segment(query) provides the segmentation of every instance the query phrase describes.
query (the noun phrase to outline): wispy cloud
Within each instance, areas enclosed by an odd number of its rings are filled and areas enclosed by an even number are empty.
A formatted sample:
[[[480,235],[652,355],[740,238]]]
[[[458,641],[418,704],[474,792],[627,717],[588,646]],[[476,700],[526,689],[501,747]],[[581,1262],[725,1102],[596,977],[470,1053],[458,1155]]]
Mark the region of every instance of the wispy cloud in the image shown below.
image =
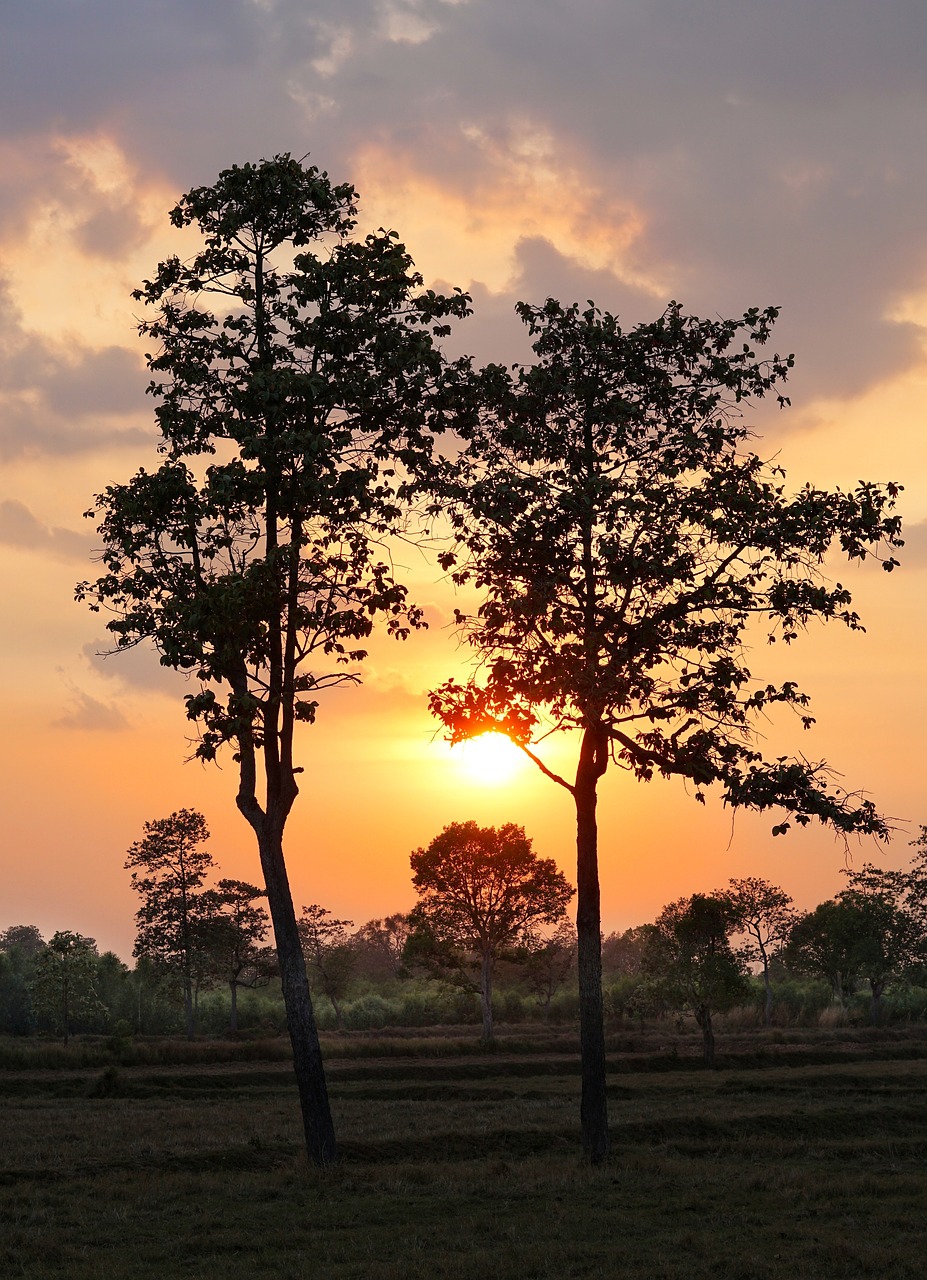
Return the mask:
[[[50,554],[56,558],[71,561],[86,561],[91,553],[92,540],[84,535],[64,527],[47,525],[36,517],[26,505],[15,499],[0,501],[0,544]]]
[[[896,554],[903,568],[908,567],[915,569],[927,568],[927,519],[919,522],[905,525],[903,529],[903,534],[905,546]]]
[[[128,720],[115,705],[102,702],[80,689],[72,688],[69,697],[69,707],[62,716],[53,722],[54,727],[69,730],[100,732],[122,732],[130,727]]]

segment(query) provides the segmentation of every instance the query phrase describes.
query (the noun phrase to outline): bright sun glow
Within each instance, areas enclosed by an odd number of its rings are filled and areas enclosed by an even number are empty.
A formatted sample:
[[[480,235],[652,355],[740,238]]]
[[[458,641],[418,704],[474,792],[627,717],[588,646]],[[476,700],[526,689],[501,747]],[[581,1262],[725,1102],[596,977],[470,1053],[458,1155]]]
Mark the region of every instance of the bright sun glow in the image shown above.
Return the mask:
[[[505,734],[490,732],[471,739],[452,748],[452,758],[456,758],[471,781],[484,785],[499,785],[510,782],[524,766],[525,757]]]

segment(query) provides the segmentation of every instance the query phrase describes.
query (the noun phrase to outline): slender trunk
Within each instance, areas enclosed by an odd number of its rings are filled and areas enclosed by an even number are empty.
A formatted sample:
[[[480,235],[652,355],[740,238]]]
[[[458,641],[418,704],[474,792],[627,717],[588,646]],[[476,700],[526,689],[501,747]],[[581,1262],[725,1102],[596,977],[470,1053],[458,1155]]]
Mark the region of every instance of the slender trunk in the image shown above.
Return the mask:
[[[707,1066],[713,1067],[715,1058],[715,1040],[713,1030],[711,1009],[703,1006],[696,1009],[696,1019],[702,1031],[704,1059]]]
[[[482,957],[480,990],[482,1014],[482,1039],[484,1043],[492,1043],[494,1036],[492,1006],[492,956],[488,950],[484,950]]]
[[[768,957],[765,950],[761,946],[761,951],[763,966],[763,975],[765,992],[764,1015],[764,1024],[767,1028],[771,1025],[773,1004]]]
[[[69,1038],[69,985],[66,964],[66,959],[64,963],[62,995],[63,995],[63,1041],[65,1048],[68,1044]]]
[[[229,1028],[231,1033],[237,1033],[238,1028],[237,1007],[237,997],[238,983],[233,978],[230,982],[230,1024]]]
[[[603,1000],[602,996],[600,894],[597,860],[597,827],[596,822],[597,782],[605,768],[599,753],[608,746],[596,741],[595,732],[587,727],[584,734],[574,791],[577,821],[577,923],[581,1066],[581,1118],[583,1153],[588,1162],[599,1163],[607,1156],[609,1147]]]
[[[872,1025],[877,1025],[881,1022],[882,1010],[882,996],[885,984],[884,980],[870,979],[871,995],[871,1003],[870,1016]]]
[[[279,961],[282,987],[308,1154],[312,1162],[318,1166],[330,1164],[337,1159],[336,1143],[318,1034],[283,854],[281,833],[267,830],[269,823],[263,822],[257,831],[259,848]]]
[[[193,1001],[192,981],[188,970],[185,970],[183,976],[183,985],[186,1035],[189,1040],[193,1040],[195,1036],[195,1027]]]

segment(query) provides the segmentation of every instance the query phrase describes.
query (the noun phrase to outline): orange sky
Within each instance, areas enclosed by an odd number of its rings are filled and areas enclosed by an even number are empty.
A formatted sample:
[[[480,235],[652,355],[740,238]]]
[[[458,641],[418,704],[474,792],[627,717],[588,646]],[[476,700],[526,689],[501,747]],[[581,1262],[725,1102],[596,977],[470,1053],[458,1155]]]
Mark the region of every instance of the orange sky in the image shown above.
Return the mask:
[[[926,810],[923,726],[927,719],[927,448],[927,243],[923,65],[909,53],[927,26],[902,3],[880,7],[879,42],[873,42],[864,6],[832,39],[836,0],[810,16],[791,5],[772,28],[758,12],[725,29],[711,25],[707,0],[674,8],[675,24],[632,3],[581,9],[557,0],[538,22],[524,0],[500,8],[478,0],[317,4],[307,23],[288,4],[234,0],[208,32],[180,0],[165,5],[166,31],[99,0],[87,3],[66,64],[36,36],[51,19],[69,22],[63,0],[43,0],[11,21],[12,72],[0,87],[0,569],[4,701],[1,925],[35,921],[44,932],[74,928],[129,957],[135,907],[122,861],[145,821],[186,805],[205,812],[224,874],[260,878],[250,831],[234,810],[234,769],[187,764],[182,680],[137,654],[97,662],[102,622],[71,600],[76,579],[92,575],[92,532],[81,516],[98,490],[150,460],[154,437],[129,292],[163,256],[190,243],[167,227],[165,213],[183,188],[211,181],[221,167],[285,149],[311,157],[360,188],[365,225],[397,227],[428,279],[473,289],[477,312],[454,342],[483,359],[521,359],[526,345],[511,311],[515,300],[594,298],[632,323],[656,316],[671,296],[707,315],[781,303],[780,346],[797,354],[792,410],[758,420],[793,483],[852,484],[862,478],[901,480],[912,539],[899,572],[833,569],[854,586],[867,634],[818,630],[788,651],[758,652],[754,672],[798,680],[812,693],[819,725],[796,745],[827,760],[900,824],[891,850],[851,844],[851,856],[902,863]],[[315,901],[358,923],[411,905],[408,854],[452,821],[516,822],[572,876],[571,797],[527,766],[493,785],[435,740],[425,691],[460,670],[465,657],[446,625],[456,601],[433,565],[410,552],[409,578],[434,625],[403,645],[376,640],[361,689],[333,693],[299,744],[305,775],[286,841],[296,904]],[[845,848],[817,829],[771,838],[772,818],[698,807],[678,781],[640,786],[613,770],[604,779],[600,800],[603,913],[608,930],[651,920],[667,900],[750,874],[768,875],[807,907],[840,889]],[[772,724],[768,749],[794,749],[790,726]],[[95,44],[106,29],[111,56],[99,61]],[[565,772],[572,746],[550,744]]]

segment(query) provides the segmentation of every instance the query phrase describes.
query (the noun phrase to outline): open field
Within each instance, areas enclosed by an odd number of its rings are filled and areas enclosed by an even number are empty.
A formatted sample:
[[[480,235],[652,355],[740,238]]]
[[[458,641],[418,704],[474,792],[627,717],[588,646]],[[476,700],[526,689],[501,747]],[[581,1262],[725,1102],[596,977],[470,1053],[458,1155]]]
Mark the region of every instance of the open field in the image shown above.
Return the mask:
[[[612,1037],[610,1091],[615,1140],[613,1157],[603,1169],[584,1169],[577,1154],[578,1068],[572,1037],[522,1028],[485,1055],[467,1034],[330,1038],[326,1046],[343,1163],[322,1173],[307,1169],[299,1150],[298,1103],[286,1064],[252,1046],[177,1046],[177,1057],[119,1066],[79,1065],[91,1054],[80,1044],[55,1067],[14,1065],[0,1071],[0,1276],[66,1280],[119,1280],[123,1277],[271,1278],[524,1280],[559,1277],[707,1278],[924,1277],[927,1248],[927,1030],[761,1033],[723,1038],[717,1071],[700,1070],[696,1037],[657,1031]]]

